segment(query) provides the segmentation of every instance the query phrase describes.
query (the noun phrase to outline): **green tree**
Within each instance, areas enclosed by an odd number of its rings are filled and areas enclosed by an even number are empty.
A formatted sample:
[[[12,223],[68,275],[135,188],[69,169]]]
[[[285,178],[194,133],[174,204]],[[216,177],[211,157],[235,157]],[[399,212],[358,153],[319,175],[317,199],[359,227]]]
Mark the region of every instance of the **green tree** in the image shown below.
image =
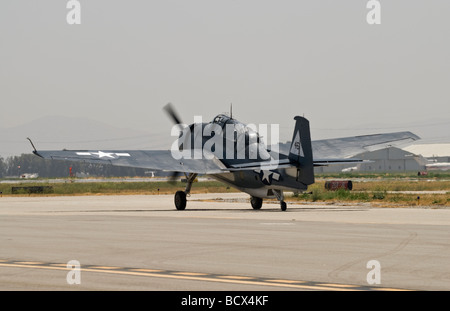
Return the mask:
[[[0,176],[14,176],[18,177],[23,174],[28,173],[32,174],[37,173],[40,177],[49,178],[54,178],[69,177],[71,166],[73,175],[77,173],[86,173],[92,176],[110,177],[145,176],[145,169],[141,169],[98,164],[80,162],[60,161],[55,161],[41,158],[32,154],[21,154],[23,155],[9,157],[5,160],[1,159],[0,164]]]
[[[6,174],[6,164],[3,158],[1,156],[0,159],[0,178],[3,178]]]

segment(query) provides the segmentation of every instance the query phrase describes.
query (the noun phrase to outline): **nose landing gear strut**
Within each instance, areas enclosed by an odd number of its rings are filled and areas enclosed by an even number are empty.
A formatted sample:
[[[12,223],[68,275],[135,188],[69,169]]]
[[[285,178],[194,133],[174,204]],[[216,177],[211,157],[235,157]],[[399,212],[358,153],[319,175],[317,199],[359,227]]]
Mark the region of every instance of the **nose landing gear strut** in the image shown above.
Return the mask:
[[[191,195],[190,194],[190,191],[193,183],[198,174],[193,173],[189,173],[189,175],[185,174],[187,182],[186,186],[185,191],[178,191],[175,193],[174,200],[175,206],[177,210],[185,210],[187,203],[187,196]]]

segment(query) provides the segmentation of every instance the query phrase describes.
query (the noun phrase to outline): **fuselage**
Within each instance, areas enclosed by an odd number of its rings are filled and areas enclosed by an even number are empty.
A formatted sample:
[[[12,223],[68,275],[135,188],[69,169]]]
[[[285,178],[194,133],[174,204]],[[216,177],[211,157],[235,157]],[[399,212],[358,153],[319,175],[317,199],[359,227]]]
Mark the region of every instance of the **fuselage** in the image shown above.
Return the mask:
[[[228,168],[236,167],[274,160],[287,159],[287,155],[268,149],[254,126],[249,126],[222,114],[217,116],[209,123],[195,123],[184,127],[179,136],[176,147],[183,155],[192,157],[199,156],[198,150],[202,150],[201,155],[206,156],[212,154],[221,161],[224,166]],[[241,191],[260,198],[269,198],[274,197],[274,190],[291,191],[305,191],[308,185],[302,182],[301,171],[298,167],[280,168],[275,166],[268,169],[255,169],[231,170],[225,173],[209,175],[215,179],[221,181]],[[193,149],[197,152],[194,156]]]
[[[297,168],[283,168],[275,170],[247,171],[232,172],[220,174],[208,175],[215,179],[225,183],[241,191],[260,198],[273,198],[274,194],[273,190],[277,190],[297,192],[301,192],[307,190],[307,185],[298,181],[297,176]]]

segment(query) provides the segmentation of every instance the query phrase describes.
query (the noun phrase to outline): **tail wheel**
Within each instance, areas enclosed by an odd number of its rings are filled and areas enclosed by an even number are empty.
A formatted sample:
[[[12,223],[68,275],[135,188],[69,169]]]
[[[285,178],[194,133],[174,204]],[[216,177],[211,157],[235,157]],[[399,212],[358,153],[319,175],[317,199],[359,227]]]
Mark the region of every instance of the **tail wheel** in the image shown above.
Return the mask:
[[[253,209],[257,210],[261,209],[263,203],[263,199],[261,198],[254,197],[252,196],[250,200],[251,204]]]
[[[175,194],[174,198],[174,202],[177,210],[185,210],[187,202],[186,197],[186,193],[183,191],[177,191]]]

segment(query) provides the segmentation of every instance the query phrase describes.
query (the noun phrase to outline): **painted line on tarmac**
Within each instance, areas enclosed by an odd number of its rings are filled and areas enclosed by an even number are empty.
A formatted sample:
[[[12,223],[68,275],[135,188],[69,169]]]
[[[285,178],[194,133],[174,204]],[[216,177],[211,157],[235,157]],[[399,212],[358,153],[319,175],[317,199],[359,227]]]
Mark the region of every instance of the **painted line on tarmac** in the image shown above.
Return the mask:
[[[137,276],[163,278],[209,282],[229,283],[234,284],[253,285],[286,288],[291,288],[300,290],[335,291],[362,291],[376,290],[374,291],[385,290],[392,291],[399,290],[403,291],[404,289],[387,288],[366,286],[345,284],[338,284],[297,280],[291,280],[235,275],[211,274],[198,272],[151,269],[131,267],[103,266],[104,265],[83,265],[79,268],[81,272],[105,273],[108,274]],[[58,270],[62,270],[69,271],[73,269],[67,268],[67,264],[32,261],[15,261],[0,259],[0,267],[37,269]]]

